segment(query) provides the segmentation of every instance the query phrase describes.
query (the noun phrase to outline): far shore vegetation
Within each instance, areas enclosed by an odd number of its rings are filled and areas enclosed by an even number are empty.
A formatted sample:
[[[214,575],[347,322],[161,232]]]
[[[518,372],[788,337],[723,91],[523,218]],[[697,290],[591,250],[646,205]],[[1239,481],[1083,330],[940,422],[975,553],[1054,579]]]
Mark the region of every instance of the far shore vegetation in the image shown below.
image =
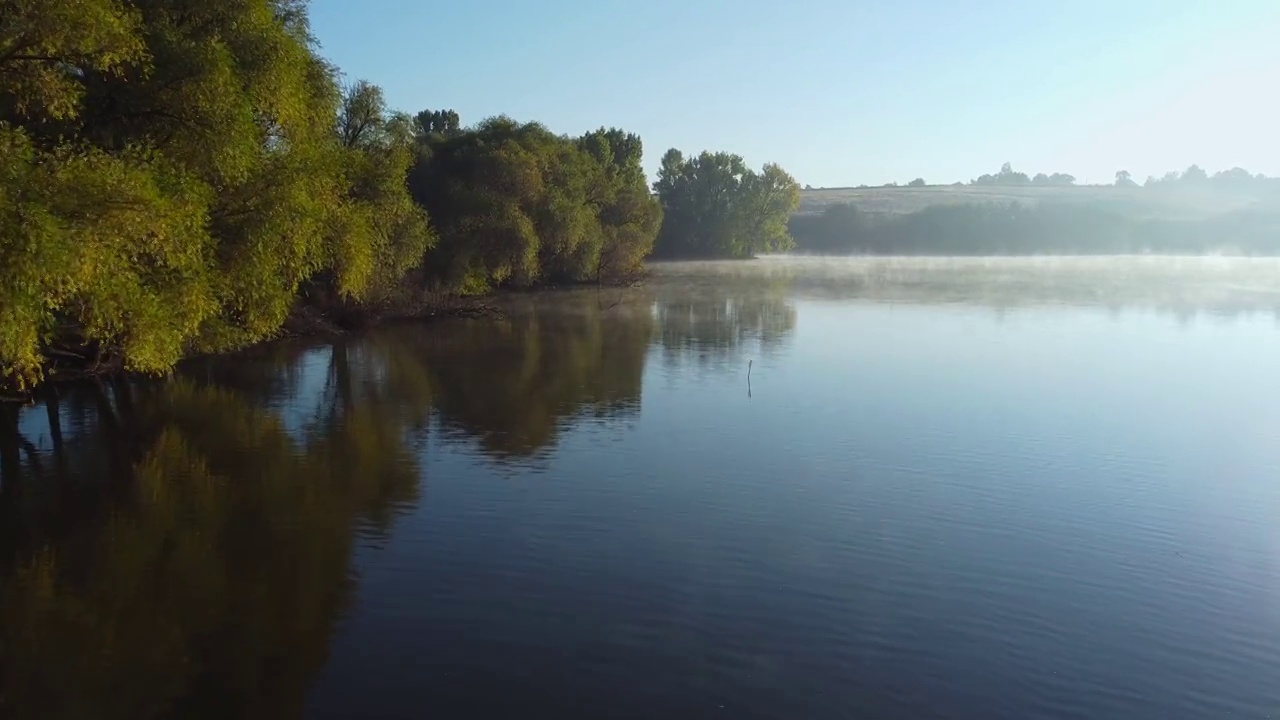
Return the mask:
[[[800,211],[788,221],[796,252],[818,254],[945,255],[1128,254],[1186,254],[1219,253],[1250,255],[1280,255],[1280,181],[1236,168],[1211,175],[1197,166],[1149,179],[1140,187],[1125,170],[1116,173],[1114,185],[1076,186],[1073,176],[1061,174],[1026,176],[1006,163],[999,173],[981,176],[967,184],[928,186],[922,181],[899,186],[805,191]]]

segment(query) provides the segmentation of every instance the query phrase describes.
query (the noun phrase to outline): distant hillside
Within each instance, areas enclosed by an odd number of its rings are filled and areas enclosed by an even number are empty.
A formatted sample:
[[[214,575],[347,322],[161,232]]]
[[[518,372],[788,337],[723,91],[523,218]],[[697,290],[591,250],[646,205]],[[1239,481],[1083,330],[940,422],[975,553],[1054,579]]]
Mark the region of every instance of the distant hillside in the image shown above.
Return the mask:
[[[918,187],[836,188],[806,189],[801,192],[800,214],[820,213],[827,206],[838,203],[852,203],[863,212],[879,214],[903,214],[916,212],[930,206],[944,205],[1021,203],[1026,205],[1086,203],[1095,208],[1111,210],[1142,219],[1194,220],[1252,207],[1280,205],[1280,199],[1275,192],[1216,188],[1129,188],[1101,185],[1058,187],[1031,186],[939,185]]]

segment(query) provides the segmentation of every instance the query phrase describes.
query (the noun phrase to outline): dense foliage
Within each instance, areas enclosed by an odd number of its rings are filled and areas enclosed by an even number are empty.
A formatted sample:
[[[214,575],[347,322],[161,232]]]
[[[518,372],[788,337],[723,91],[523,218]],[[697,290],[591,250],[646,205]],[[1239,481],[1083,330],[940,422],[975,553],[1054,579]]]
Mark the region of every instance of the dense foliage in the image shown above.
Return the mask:
[[[413,197],[431,213],[440,237],[439,245],[426,257],[424,271],[434,284],[468,291],[482,290],[500,285],[529,286],[540,282],[597,281],[634,275],[650,250],[661,220],[659,204],[648,194],[641,164],[642,146],[639,137],[616,129],[602,129],[575,139],[556,135],[537,123],[519,123],[504,117],[488,120],[473,128],[459,129],[455,120],[440,122],[441,113],[422,112],[418,116],[418,160],[408,179]]]
[[[21,387],[37,381],[48,358],[79,354],[81,361],[145,371],[164,370],[186,352],[223,350],[267,337],[278,330],[304,281],[328,282],[337,296],[359,300],[420,256],[431,241],[425,215],[409,201],[402,182],[411,156],[398,137],[383,131],[387,118],[366,85],[340,96],[332,69],[314,53],[301,6],[291,0],[247,0],[230,4],[169,0],[8,0],[0,5],[0,244],[0,375]],[[334,126],[339,109],[363,112],[361,132],[344,135]]]
[[[305,0],[239,0],[231,4],[176,0],[0,0],[0,387],[29,388],[51,372],[114,369],[162,372],[184,355],[227,350],[273,336],[299,304],[362,312],[429,292],[465,293],[552,283],[629,281],[640,273],[662,224],[662,208],[644,178],[640,137],[612,128],[570,137],[501,116],[466,128],[452,110],[391,111],[378,87],[363,81],[341,87],[338,70],[319,57],[307,23]],[[734,245],[733,255],[785,244],[785,215],[794,204],[793,182],[780,169],[768,167],[762,175],[733,169],[733,215],[717,221],[716,241]],[[668,239],[699,228],[669,228]]]
[[[743,258],[759,253],[785,251],[794,246],[786,221],[799,206],[799,187],[796,181],[779,166],[767,163],[759,173],[749,169],[739,155],[705,152],[687,159],[679,150],[671,149],[663,157],[654,189],[662,205],[664,219],[655,250],[656,255],[668,257]]]
[[[850,203],[828,205],[821,213],[794,216],[789,223],[799,251],[820,254],[961,255],[1172,253],[1228,252],[1261,255],[1280,254],[1280,211],[1243,210],[1201,220],[1162,220],[1133,217],[1099,204],[1079,203],[934,205],[910,214],[874,214],[862,212]]]

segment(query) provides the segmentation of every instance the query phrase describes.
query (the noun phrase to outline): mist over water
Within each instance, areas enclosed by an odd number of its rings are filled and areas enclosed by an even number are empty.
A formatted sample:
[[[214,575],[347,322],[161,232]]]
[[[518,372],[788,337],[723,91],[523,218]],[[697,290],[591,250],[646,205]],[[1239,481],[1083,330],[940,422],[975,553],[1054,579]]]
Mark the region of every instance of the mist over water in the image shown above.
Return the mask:
[[[1211,257],[1037,258],[998,259],[766,258],[744,263],[656,263],[647,286],[506,297],[507,319],[392,325],[337,342],[280,344],[254,354],[187,363],[173,380],[70,387],[0,419],[0,559],[0,709],[5,717],[418,717],[430,711],[446,716],[726,717],[1264,717],[1280,708],[1274,669],[1280,666],[1280,415],[1280,260]]]
[[[884,257],[822,257],[778,255],[745,263],[701,262],[666,263],[655,266],[659,282],[675,285],[686,281],[713,293],[720,283],[783,285],[791,296],[808,299],[857,300],[918,303],[963,303],[992,307],[1012,306],[1091,305],[1154,309],[1182,309],[1190,312],[1226,310],[1265,311],[1280,310],[1280,258],[1250,258],[1208,255],[1183,256]]]

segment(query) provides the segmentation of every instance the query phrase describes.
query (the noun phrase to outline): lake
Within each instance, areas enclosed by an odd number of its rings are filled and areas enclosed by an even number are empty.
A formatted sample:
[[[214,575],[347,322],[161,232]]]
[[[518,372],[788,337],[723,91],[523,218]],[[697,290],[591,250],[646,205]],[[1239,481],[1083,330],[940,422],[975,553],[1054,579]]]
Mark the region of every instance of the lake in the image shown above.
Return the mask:
[[[0,416],[0,710],[3,718],[575,717],[648,718],[1264,718],[1280,715],[1280,261],[1210,258],[940,260],[768,258],[749,262],[657,265],[647,286],[506,297],[507,318],[390,325],[336,342],[286,342],[234,356],[188,362],[173,379],[68,386]]]

